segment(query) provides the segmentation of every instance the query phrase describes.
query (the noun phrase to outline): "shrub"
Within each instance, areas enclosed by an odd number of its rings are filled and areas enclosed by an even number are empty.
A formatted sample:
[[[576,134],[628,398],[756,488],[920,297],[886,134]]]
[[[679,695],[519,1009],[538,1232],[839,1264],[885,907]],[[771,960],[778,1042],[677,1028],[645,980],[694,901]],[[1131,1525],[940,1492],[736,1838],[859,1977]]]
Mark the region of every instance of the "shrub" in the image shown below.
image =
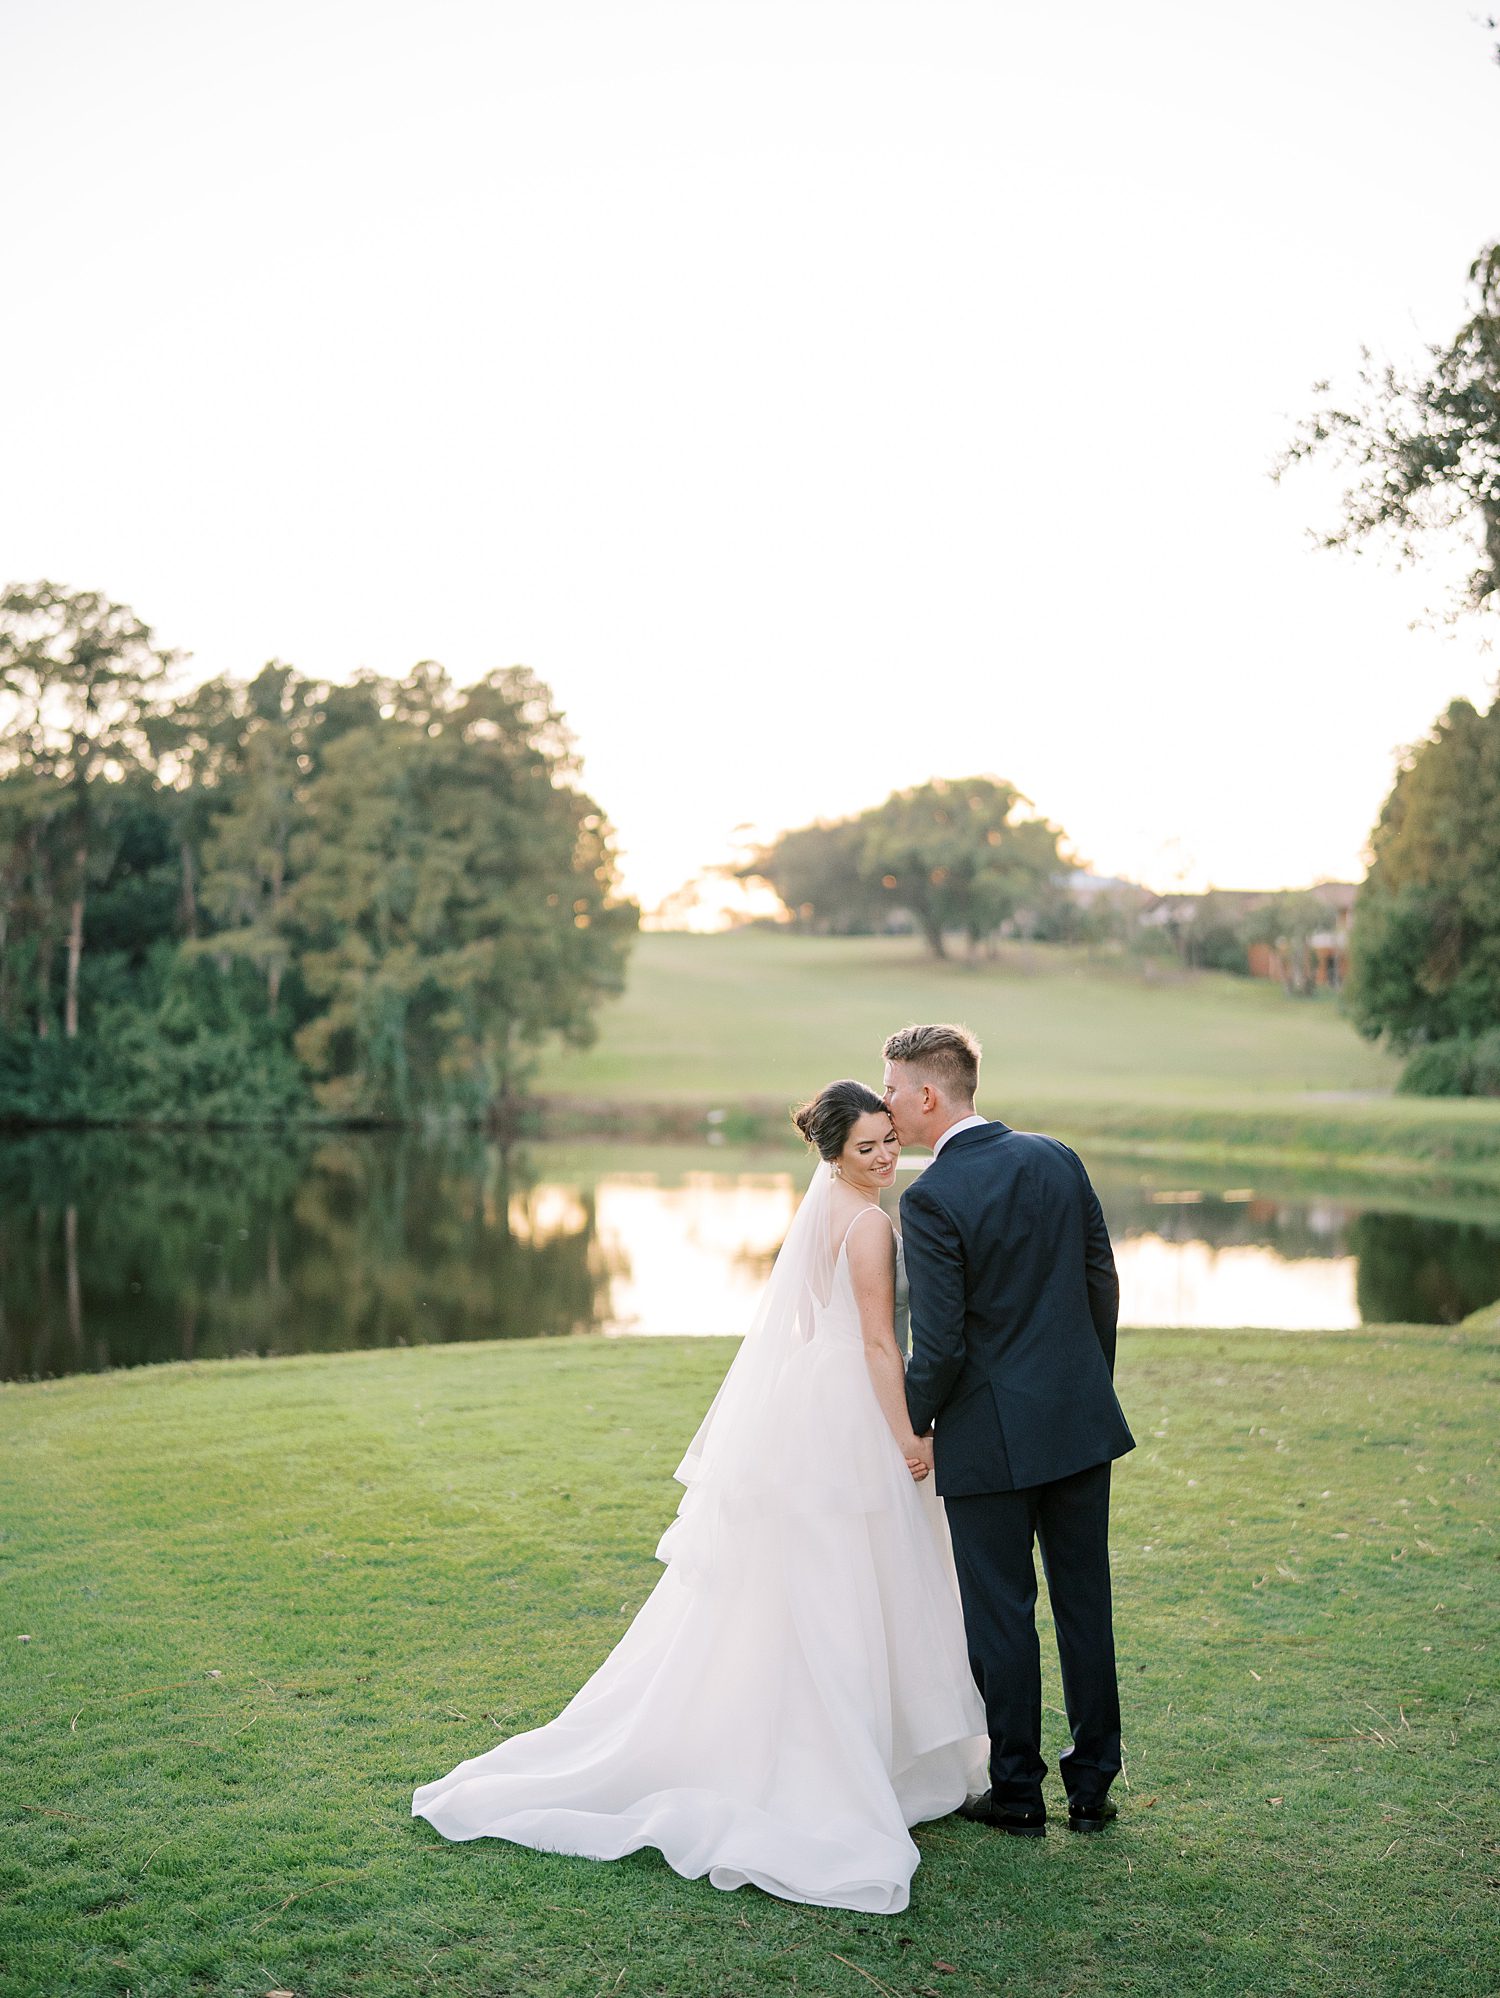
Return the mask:
[[[1407,1061],[1398,1086],[1398,1093],[1422,1096],[1500,1097],[1500,1026],[1476,1035],[1459,1035],[1427,1043],[1416,1050]]]

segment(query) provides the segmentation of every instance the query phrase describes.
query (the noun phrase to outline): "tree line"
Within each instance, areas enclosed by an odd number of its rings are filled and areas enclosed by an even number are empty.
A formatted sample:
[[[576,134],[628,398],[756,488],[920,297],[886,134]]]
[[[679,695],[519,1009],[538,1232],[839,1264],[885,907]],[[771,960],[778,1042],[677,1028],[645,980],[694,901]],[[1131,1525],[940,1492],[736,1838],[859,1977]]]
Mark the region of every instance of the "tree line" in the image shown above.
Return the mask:
[[[1412,1093],[1500,1096],[1500,699],[1484,710],[1457,699],[1405,755],[1371,840],[1372,861],[1353,914],[1350,1009],[1357,1028],[1408,1056],[1401,1086]],[[1277,476],[1304,459],[1332,460],[1347,470],[1340,520],[1321,536],[1327,547],[1389,540],[1407,560],[1434,539],[1443,554],[1467,541],[1474,565],[1460,582],[1450,615],[1491,618],[1500,604],[1500,242],[1477,256],[1468,273],[1473,309],[1448,343],[1431,345],[1420,365],[1375,364],[1365,355],[1357,394],[1332,400],[1327,382],[1314,391],[1324,399],[1286,451]]]
[[[524,668],[497,670],[465,688],[431,660],[399,679],[367,672],[338,685],[273,660],[246,684],[221,676],[178,691],[180,661],[127,606],[49,582],[10,586],[0,598],[0,1119],[40,1121],[121,1119],[260,1120],[303,1114],[402,1119],[429,1109],[479,1115],[514,1093],[545,1036],[586,1043],[599,999],[620,989],[639,910],[620,894],[612,827],[581,786],[574,746],[547,686]]]
[[[1351,945],[1353,973],[1350,1001],[1354,1022],[1368,1038],[1381,1036],[1407,1058],[1400,1087],[1410,1094],[1500,1096],[1500,699],[1482,713],[1468,700],[1456,700],[1404,759],[1372,837],[1372,864],[1356,904]]]

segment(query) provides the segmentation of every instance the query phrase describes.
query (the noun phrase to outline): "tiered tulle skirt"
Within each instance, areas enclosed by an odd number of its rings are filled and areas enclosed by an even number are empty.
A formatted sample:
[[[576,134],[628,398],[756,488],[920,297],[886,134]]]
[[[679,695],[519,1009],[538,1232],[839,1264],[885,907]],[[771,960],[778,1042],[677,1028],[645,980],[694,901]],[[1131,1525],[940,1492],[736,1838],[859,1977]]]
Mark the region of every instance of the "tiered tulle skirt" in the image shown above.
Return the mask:
[[[984,1782],[983,1715],[969,1671],[946,1523],[930,1483],[915,1487],[880,1415],[857,1342],[819,1339],[806,1348],[795,1411],[761,1477],[718,1479],[709,1464],[693,1481],[659,1550],[668,1567],[625,1636],[557,1718],[543,1728],[511,1738],[416,1791],[412,1810],[452,1841],[499,1836],[540,1850],[605,1860],[654,1846],[677,1872],[729,1890],[750,1883],[784,1899],[891,1914],[905,1908],[918,1855],[908,1827],[950,1811]]]

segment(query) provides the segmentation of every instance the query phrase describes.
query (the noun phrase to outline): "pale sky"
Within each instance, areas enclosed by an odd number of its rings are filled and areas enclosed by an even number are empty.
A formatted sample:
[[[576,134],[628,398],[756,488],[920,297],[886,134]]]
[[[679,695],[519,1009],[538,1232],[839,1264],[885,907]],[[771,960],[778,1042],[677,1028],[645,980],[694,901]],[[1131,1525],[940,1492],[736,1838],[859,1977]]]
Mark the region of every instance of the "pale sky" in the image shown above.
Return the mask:
[[[11,278],[0,333],[0,581],[44,576],[127,600],[204,673],[248,675],[273,654],[331,678],[438,657],[461,679],[521,661],[552,684],[647,905],[733,849],[736,834],[855,810],[928,776],[992,773],[1018,784],[1098,868],[1168,885],[1296,883],[1355,872],[1396,752],[1458,692],[1483,700],[1498,666],[1473,629],[1408,629],[1459,571],[1414,573],[1311,549],[1304,530],[1333,511],[1327,479],[1265,476],[1319,377],[1350,378],[1362,343],[1399,358],[1456,329],[1468,263],[1500,230],[1500,78],[1471,0],[1135,0],[93,0],[0,0],[0,185]]]

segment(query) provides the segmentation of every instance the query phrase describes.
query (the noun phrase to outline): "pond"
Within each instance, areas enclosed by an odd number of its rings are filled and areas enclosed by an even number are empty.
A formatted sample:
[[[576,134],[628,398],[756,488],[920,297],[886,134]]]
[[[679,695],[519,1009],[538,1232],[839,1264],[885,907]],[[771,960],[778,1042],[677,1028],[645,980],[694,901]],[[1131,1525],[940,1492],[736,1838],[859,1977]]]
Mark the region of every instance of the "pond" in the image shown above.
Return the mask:
[[[809,1171],[796,1152],[683,1146],[532,1145],[506,1155],[478,1138],[395,1133],[41,1132],[0,1141],[0,1375],[11,1380],[194,1357],[323,1351],[440,1341],[580,1333],[734,1335],[743,1330]],[[1384,1320],[1450,1324],[1500,1296],[1500,1204],[1401,1211],[1389,1197],[1321,1196],[1307,1186],[1206,1179],[1170,1166],[1095,1161],[1094,1177],[1115,1239],[1126,1325],[1335,1329]]]

